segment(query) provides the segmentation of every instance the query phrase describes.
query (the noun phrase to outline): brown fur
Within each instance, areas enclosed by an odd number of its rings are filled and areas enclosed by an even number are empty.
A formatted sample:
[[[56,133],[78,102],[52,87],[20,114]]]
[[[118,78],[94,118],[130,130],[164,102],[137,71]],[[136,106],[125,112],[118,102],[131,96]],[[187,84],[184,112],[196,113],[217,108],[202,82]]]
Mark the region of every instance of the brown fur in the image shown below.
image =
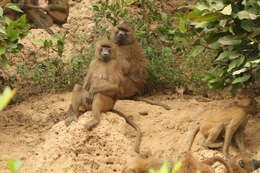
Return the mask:
[[[203,146],[210,148],[219,148],[223,146],[223,152],[226,157],[229,157],[228,152],[229,146],[233,137],[236,144],[239,148],[241,152],[245,150],[244,141],[244,130],[246,126],[248,119],[247,115],[251,113],[255,114],[257,110],[257,103],[255,99],[251,98],[245,98],[238,101],[234,104],[216,113],[216,115],[208,117],[200,123],[200,125],[195,128],[190,137],[188,148],[189,150],[191,147],[195,137],[200,130],[205,139]],[[224,147],[222,142],[217,141],[217,140],[224,135]]]
[[[13,1],[9,0],[11,1],[6,1],[7,3],[10,2],[17,4],[24,12],[27,16],[27,22],[31,24],[34,24],[36,28],[40,28],[44,29],[50,34],[54,34],[52,30],[47,27],[51,26],[53,24],[53,20],[52,19],[49,15],[45,14],[43,10],[38,6],[38,0],[24,0],[23,2],[19,2],[12,0]],[[8,17],[13,20],[16,20],[23,14],[8,8],[4,8],[4,16]],[[1,3],[1,6],[7,5],[5,3]]]
[[[176,173],[195,173],[198,171],[200,171],[200,173],[212,173],[216,172],[210,167],[216,162],[219,162],[223,164],[225,166],[227,173],[233,173],[233,172],[230,165],[227,161],[220,157],[216,156],[214,156],[203,161],[199,161],[190,153],[192,152],[187,152],[183,153],[183,159],[181,159],[182,164],[180,168]]]
[[[144,55],[141,47],[139,43],[134,34],[134,31],[128,25],[124,24],[119,24],[112,28],[111,35],[111,40],[118,45],[117,50],[118,54],[117,59],[119,63],[122,68],[122,71],[124,76],[122,84],[123,91],[119,97],[121,99],[132,98],[137,100],[146,102],[150,104],[157,105],[161,106],[168,110],[170,109],[169,106],[159,103],[154,102],[156,101],[145,100],[147,99],[136,98],[136,96],[141,96],[143,93],[145,87],[146,81],[148,77],[147,68],[149,65],[149,60]],[[118,31],[123,29],[127,31],[127,39],[123,41],[119,37]]]
[[[193,156],[190,152],[184,152],[182,156],[181,162],[181,166],[179,170],[175,173],[195,173],[199,170],[202,173],[214,173],[214,171],[211,167],[215,162],[219,162],[223,164],[228,172],[226,173],[233,173],[233,172],[229,163],[221,157],[215,156],[204,161],[200,162],[196,159]],[[154,158],[151,158],[145,159],[138,158],[128,164],[123,170],[122,173],[149,173],[149,169],[152,168],[156,170],[160,169],[163,163],[163,162],[159,160]]]
[[[149,169],[153,169],[156,170],[160,169],[163,163],[162,161],[152,158],[145,159],[141,158],[136,158],[128,164],[127,165],[123,170],[122,173],[149,173]]]
[[[69,13],[69,1],[67,0],[49,0],[48,3],[47,13],[51,16],[55,23],[59,24],[63,24],[67,22],[67,20]]]
[[[240,153],[235,156],[231,158],[230,163],[234,173],[248,173],[252,172],[257,169],[260,168],[260,160],[258,159],[252,158],[254,157],[250,154],[245,152],[241,153]]]
[[[92,109],[92,113],[94,118],[85,124],[85,128],[89,130],[96,126],[100,121],[101,113],[103,112],[112,111],[123,117],[126,121],[130,125],[137,130],[138,136],[137,134],[136,149],[135,147],[136,152],[139,152],[139,147],[141,139],[141,132],[138,126],[122,113],[113,109],[118,97],[122,91],[121,90],[121,86],[122,74],[118,68],[118,64],[116,58],[116,51],[114,43],[110,41],[106,40],[98,41],[96,45],[95,55],[95,59],[91,61],[88,70],[87,75],[84,81],[83,87],[77,84],[74,87],[72,94],[72,102],[69,109],[68,114],[68,119],[64,122],[67,126],[71,124],[72,121],[77,119],[80,114],[79,110],[81,106],[86,111]],[[110,47],[111,51],[109,60],[104,60],[103,56],[100,55],[100,51],[103,47]]]

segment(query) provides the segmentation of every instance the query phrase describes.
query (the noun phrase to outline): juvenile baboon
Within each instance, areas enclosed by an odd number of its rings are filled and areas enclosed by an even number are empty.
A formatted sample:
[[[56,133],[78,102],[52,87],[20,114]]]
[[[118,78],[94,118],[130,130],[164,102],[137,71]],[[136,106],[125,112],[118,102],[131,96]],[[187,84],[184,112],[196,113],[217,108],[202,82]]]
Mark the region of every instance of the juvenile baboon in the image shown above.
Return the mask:
[[[175,173],[196,173],[198,170],[202,173],[214,173],[214,171],[211,167],[215,162],[219,162],[223,164],[227,170],[228,173],[233,173],[233,172],[230,165],[227,161],[220,157],[216,156],[209,158],[204,161],[201,162],[194,158],[192,154],[190,152],[186,152],[182,154],[181,165],[180,169]],[[136,159],[125,167],[122,172],[123,173],[149,173],[149,169],[152,168],[156,170],[160,169],[162,165],[162,161],[158,161],[160,160],[154,158],[144,159]]]
[[[252,154],[246,153],[247,152],[242,152],[231,158],[230,163],[234,173],[248,173],[252,172],[257,169],[260,168],[260,160],[255,158],[253,158]]]
[[[149,100],[145,99],[138,98],[135,96],[140,96],[143,94],[147,78],[148,77],[147,68],[149,65],[149,60],[144,55],[141,47],[138,41],[134,35],[134,31],[128,25],[124,24],[119,24],[112,28],[111,33],[111,38],[114,43],[118,45],[117,49],[118,52],[117,59],[122,69],[124,77],[122,83],[123,93],[118,97],[121,99],[126,99],[131,98],[137,100],[146,102],[154,105],[158,105],[163,107],[169,111],[170,107],[166,105]]]
[[[229,157],[228,150],[232,139],[234,136],[234,140],[240,151],[245,151],[244,142],[244,130],[247,124],[248,120],[248,114],[255,114],[257,111],[257,103],[255,99],[251,98],[244,98],[237,101],[232,105],[219,111],[213,116],[201,121],[200,125],[195,128],[192,133],[189,140],[188,149],[190,149],[195,137],[200,130],[205,139],[203,146],[210,148],[219,148],[223,146],[223,152],[226,157]],[[222,141],[218,141],[219,137],[224,137],[224,144]]]
[[[118,66],[118,62],[116,59],[116,51],[115,44],[111,41],[104,40],[97,42],[95,52],[95,59],[91,61],[88,70],[87,75],[84,81],[83,87],[77,84],[74,87],[72,94],[72,100],[69,109],[68,113],[68,117],[65,123],[68,127],[74,119],[76,121],[80,113],[79,110],[82,106],[86,111],[91,109],[93,116],[95,117],[84,125],[88,130],[92,129],[95,126],[100,122],[101,113],[104,112],[110,111],[114,112],[123,117],[126,121],[130,125],[137,130],[137,139],[135,148],[136,152],[139,152],[139,147],[141,139],[141,132],[139,127],[134,123],[126,116],[122,113],[113,109],[118,97],[122,91],[121,90],[121,81],[123,77]]]

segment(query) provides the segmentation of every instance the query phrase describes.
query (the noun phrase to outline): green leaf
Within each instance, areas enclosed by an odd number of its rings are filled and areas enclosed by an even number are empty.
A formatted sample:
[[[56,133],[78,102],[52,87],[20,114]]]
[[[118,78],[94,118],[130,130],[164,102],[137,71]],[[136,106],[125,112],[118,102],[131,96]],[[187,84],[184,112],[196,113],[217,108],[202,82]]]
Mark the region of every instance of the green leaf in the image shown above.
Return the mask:
[[[255,23],[251,20],[242,20],[241,23],[241,27],[245,30],[249,32],[253,31],[253,30],[255,27]]]
[[[6,30],[7,36],[9,40],[13,42],[17,40],[19,37],[20,31],[21,30],[17,29],[15,22],[11,22],[8,26]]]
[[[242,66],[243,61],[244,63],[245,57],[243,56],[241,56],[241,58],[233,60],[229,65],[229,67],[227,71],[228,72],[229,72],[235,68],[240,66],[241,64]]]
[[[186,30],[186,27],[185,22],[183,18],[180,18],[179,23],[179,28],[180,32],[184,33],[188,32]]]
[[[36,45],[41,45],[39,46],[44,47],[44,40],[32,40],[32,43]]]
[[[245,74],[241,77],[239,77],[234,80],[233,80],[232,84],[242,83],[248,81],[251,77],[251,75],[249,74]]]
[[[231,15],[232,11],[232,7],[230,3],[229,5],[224,8],[221,12],[222,14],[227,15]]]
[[[5,28],[1,23],[0,25],[0,33],[5,34],[6,34]]]
[[[180,161],[178,161],[174,166],[172,170],[172,173],[174,173],[180,169],[182,165],[182,162]]]
[[[169,173],[169,171],[170,169],[168,160],[165,160],[163,165],[160,170],[160,173]]]
[[[149,173],[155,173],[157,172],[153,169],[149,169]]]
[[[5,55],[3,55],[5,54],[1,55],[2,59],[2,62],[7,69],[9,66],[8,61]]]
[[[240,20],[245,19],[250,19],[255,20],[257,17],[257,15],[249,12],[250,11],[243,10],[239,12],[238,11],[237,15]]]
[[[199,55],[204,49],[205,48],[201,46],[197,46],[195,47],[194,47],[190,55],[191,57],[195,57]]]
[[[5,7],[8,8],[12,9],[19,12],[23,13],[23,12],[16,4],[12,3],[8,3],[8,5],[7,3]]]
[[[6,47],[4,47],[0,46],[0,55],[1,55],[5,54],[6,50]]]
[[[235,59],[240,56],[242,56],[240,55],[242,54],[232,51],[230,52],[229,53],[229,59],[233,60],[234,59]]]
[[[75,173],[70,169],[68,169],[67,173]]]
[[[260,6],[260,1],[257,1],[258,6]]]
[[[224,59],[229,56],[229,51],[225,51],[221,53],[216,60],[217,61],[223,60]]]
[[[241,40],[237,40],[235,39],[231,36],[226,36],[219,38],[218,41],[220,44],[225,45],[234,45],[242,43],[241,42]]]
[[[3,10],[0,6],[0,17],[4,16],[3,15]]]
[[[21,161],[18,159],[14,160],[10,159],[8,159],[8,166],[12,173],[19,173],[19,172],[21,165]]]

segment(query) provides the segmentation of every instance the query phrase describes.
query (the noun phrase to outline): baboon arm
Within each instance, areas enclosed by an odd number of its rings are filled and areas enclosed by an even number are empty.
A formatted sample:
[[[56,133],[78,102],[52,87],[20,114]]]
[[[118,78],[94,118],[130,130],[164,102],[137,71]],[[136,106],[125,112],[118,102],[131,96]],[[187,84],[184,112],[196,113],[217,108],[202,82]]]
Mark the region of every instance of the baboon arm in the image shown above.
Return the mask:
[[[48,11],[52,11],[53,10],[63,12],[67,12],[66,6],[65,8],[63,5],[55,4],[49,4],[47,8],[45,9]]]
[[[224,144],[223,151],[224,155],[228,158],[229,156],[228,152],[229,146],[231,142],[231,140],[234,134],[238,129],[245,119],[242,117],[237,120],[238,121],[232,120],[229,125],[226,126],[225,133]]]
[[[104,84],[99,86],[98,86],[91,89],[92,90],[92,94],[94,95],[98,93],[100,93],[106,95],[107,91],[108,92],[113,95],[115,94],[116,95],[119,91],[119,86],[116,84]]]

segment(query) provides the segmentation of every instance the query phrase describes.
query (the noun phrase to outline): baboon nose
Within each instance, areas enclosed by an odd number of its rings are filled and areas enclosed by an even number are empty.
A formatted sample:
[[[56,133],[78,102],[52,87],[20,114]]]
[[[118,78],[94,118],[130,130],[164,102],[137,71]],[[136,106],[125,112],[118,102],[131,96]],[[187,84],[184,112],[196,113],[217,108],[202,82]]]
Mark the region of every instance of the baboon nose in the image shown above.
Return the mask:
[[[255,171],[256,169],[260,168],[260,160],[258,159],[252,159],[254,166]]]

